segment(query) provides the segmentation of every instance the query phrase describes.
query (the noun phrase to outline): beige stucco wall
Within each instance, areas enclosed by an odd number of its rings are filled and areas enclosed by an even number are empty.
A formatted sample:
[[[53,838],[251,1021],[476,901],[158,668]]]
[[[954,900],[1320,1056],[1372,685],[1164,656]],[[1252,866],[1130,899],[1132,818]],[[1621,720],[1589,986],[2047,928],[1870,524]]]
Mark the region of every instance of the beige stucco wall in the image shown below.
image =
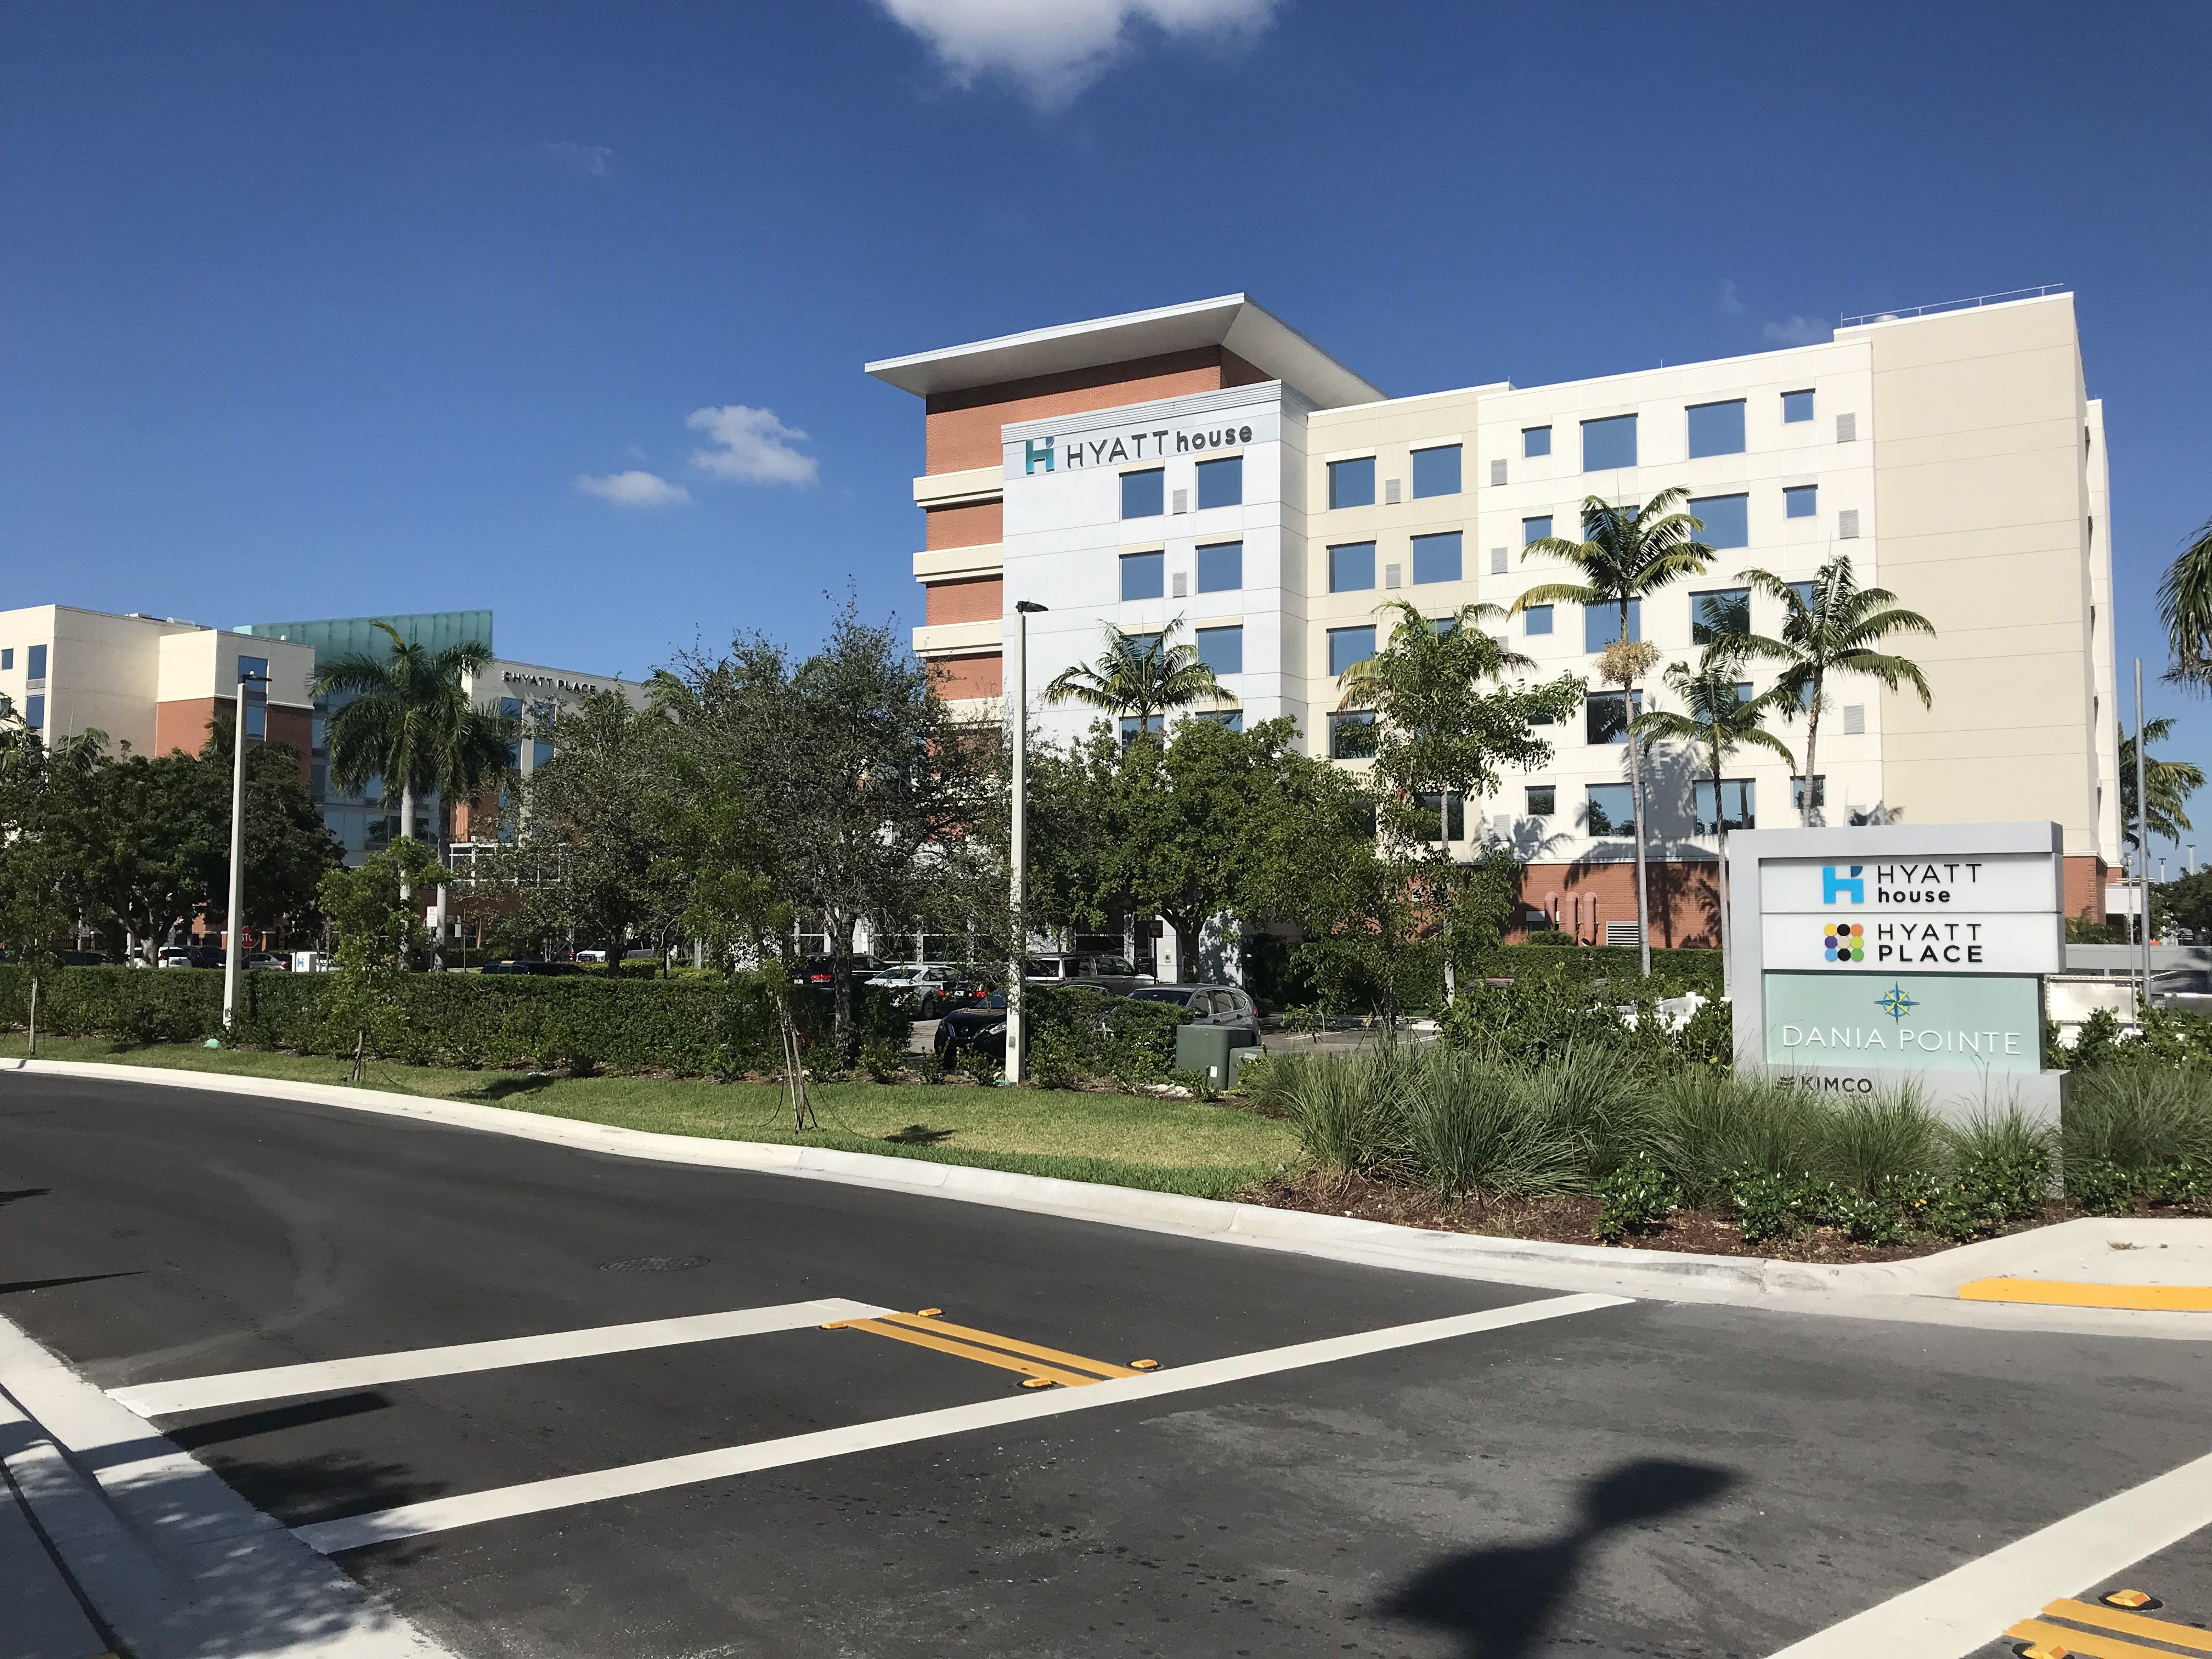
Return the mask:
[[[2088,619],[2093,594],[2087,538],[2086,401],[2071,297],[2064,295],[1846,331],[1868,341],[1874,362],[1875,524],[1881,538],[1882,583],[1936,624],[1938,636],[1898,644],[1923,667],[1935,697],[1930,708],[1908,692],[1882,696],[1884,798],[1917,823],[2048,817],[2063,825],[2068,853],[2099,852],[2091,700],[2096,696]]]

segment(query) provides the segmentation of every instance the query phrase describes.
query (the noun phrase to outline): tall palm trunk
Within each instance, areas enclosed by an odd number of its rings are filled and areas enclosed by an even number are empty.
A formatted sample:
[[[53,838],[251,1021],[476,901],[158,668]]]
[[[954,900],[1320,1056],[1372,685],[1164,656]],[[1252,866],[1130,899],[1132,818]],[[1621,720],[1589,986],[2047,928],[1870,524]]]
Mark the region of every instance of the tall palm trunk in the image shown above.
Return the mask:
[[[1647,980],[1650,973],[1650,957],[1645,811],[1639,740],[1632,722],[1627,730],[1635,836],[1637,913],[1638,927],[1639,972]],[[1638,699],[1633,682],[1624,684],[1624,719],[1632,720]],[[1624,599],[1620,605],[1620,626],[1619,637],[1625,641],[1629,638],[1631,603]]]
[[[1716,814],[1718,871],[1717,890],[1719,910],[1718,933],[1722,957],[1723,1000],[1730,998],[1729,886],[1727,857],[1727,818],[1722,793],[1721,778],[1723,757],[1717,739],[1711,746],[1711,772]]]
[[[1816,760],[1818,732],[1824,692],[1824,676],[1814,678],[1808,714],[1808,728],[1801,809],[1801,824],[1804,827],[1818,827],[1822,822],[1822,805],[1817,798],[1817,781]]]

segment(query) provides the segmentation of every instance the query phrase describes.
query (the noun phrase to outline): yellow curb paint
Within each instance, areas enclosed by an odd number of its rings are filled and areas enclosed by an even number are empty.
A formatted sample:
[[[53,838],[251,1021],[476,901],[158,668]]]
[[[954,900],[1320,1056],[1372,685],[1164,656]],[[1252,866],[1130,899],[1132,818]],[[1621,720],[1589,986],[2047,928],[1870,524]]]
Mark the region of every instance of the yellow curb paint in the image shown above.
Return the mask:
[[[2160,1650],[2112,1638],[2074,1631],[2034,1620],[2025,1620],[2010,1627],[2004,1634],[2009,1638],[2026,1641],[2055,1654],[2086,1656],[2086,1659],[2159,1659]]]
[[[2212,1653],[2212,1632],[2078,1600],[2065,1599],[2051,1602],[2042,1610],[2044,1614],[2144,1638],[2197,1652]]]
[[[953,1323],[932,1316],[923,1328],[951,1334],[1002,1350],[1093,1372],[1101,1376],[1125,1376],[1136,1374],[1133,1369],[1073,1354]],[[890,1322],[913,1328],[921,1316],[908,1316],[894,1313],[882,1316],[880,1322]]]
[[[1960,1299],[2152,1311],[2212,1311],[2212,1286],[2131,1285],[2008,1278],[1990,1278],[1971,1282],[1959,1288]]]

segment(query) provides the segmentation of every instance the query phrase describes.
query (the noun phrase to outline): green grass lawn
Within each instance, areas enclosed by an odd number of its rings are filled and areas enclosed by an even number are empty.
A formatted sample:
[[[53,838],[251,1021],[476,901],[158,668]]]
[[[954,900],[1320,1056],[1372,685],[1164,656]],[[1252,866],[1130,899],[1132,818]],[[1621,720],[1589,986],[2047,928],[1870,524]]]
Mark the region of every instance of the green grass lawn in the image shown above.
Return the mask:
[[[390,1092],[459,1101],[670,1134],[830,1147],[1211,1197],[1227,1197],[1253,1182],[1305,1163],[1288,1126],[1235,1108],[1139,1097],[1024,1089],[836,1083],[810,1086],[822,1130],[793,1133],[776,1085],[626,1078],[583,1078],[417,1067],[371,1062],[363,1085]],[[101,1039],[42,1038],[40,1059],[84,1060],[344,1085],[351,1062],[334,1058],[173,1044],[122,1045]],[[21,1034],[0,1034],[0,1057],[24,1054]]]

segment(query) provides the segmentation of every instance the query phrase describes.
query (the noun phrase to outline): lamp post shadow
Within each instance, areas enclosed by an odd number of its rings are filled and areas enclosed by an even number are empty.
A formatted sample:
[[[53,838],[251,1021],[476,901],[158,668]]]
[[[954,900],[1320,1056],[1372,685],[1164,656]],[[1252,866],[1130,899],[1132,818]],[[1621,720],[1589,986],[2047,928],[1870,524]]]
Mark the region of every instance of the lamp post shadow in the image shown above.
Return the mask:
[[[1536,1651],[1579,1576],[1610,1534],[1708,1504],[1739,1482],[1735,1472],[1708,1465],[1649,1458],[1626,1462],[1585,1484],[1576,1523],[1552,1539],[1534,1544],[1497,1547],[1452,1554],[1431,1565],[1402,1584],[1377,1609],[1383,1614],[1456,1636],[1463,1659],[1520,1659]]]

